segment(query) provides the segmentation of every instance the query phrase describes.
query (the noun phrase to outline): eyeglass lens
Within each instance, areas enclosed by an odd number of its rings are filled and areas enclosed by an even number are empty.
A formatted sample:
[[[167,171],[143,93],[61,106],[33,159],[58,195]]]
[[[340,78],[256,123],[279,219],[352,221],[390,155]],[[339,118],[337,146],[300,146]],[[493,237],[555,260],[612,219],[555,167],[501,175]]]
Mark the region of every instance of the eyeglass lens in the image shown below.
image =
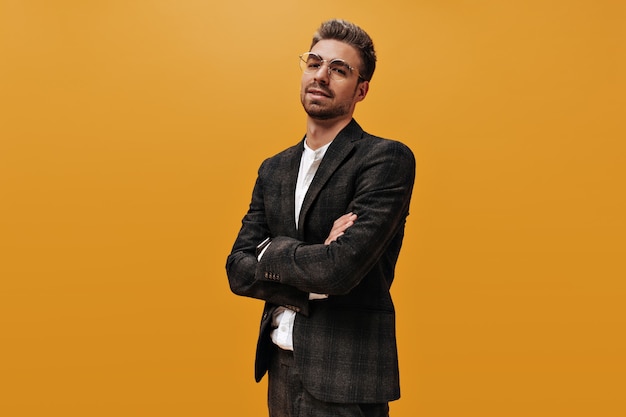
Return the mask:
[[[314,53],[306,53],[301,56],[300,66],[305,73],[316,73],[326,60],[324,60],[318,55]],[[344,61],[340,59],[335,59],[328,62],[328,72],[330,77],[334,79],[343,79],[347,78],[351,71],[350,66]]]

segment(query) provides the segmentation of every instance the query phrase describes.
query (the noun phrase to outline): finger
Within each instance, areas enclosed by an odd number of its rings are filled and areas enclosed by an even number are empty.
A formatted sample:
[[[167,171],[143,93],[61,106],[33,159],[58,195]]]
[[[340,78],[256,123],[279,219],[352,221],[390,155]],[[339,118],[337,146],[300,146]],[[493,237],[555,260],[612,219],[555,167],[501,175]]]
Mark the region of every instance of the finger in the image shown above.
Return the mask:
[[[347,223],[334,226],[330,233],[330,235],[337,235],[337,233],[342,233],[349,228],[352,224],[351,222]]]
[[[335,222],[339,222],[351,220],[355,220],[356,218],[356,214],[354,214],[351,212],[350,212],[339,217]]]
[[[334,224],[335,227],[348,227],[354,224],[354,222],[356,219],[356,215],[345,215],[335,221]]]
[[[328,245],[332,242],[336,241],[338,237],[342,236],[344,233],[342,232],[340,233],[328,235],[330,236],[325,240],[324,244],[327,245]]]

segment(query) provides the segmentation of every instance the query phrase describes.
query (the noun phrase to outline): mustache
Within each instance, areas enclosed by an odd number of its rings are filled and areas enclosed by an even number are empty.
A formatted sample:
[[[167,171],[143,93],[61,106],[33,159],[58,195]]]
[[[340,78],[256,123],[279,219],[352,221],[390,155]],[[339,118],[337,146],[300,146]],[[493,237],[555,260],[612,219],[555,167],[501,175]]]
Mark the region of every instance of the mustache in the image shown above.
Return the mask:
[[[320,83],[313,82],[306,87],[305,92],[309,92],[312,89],[321,91],[326,95],[332,98],[333,96],[332,92],[326,87],[319,84]]]

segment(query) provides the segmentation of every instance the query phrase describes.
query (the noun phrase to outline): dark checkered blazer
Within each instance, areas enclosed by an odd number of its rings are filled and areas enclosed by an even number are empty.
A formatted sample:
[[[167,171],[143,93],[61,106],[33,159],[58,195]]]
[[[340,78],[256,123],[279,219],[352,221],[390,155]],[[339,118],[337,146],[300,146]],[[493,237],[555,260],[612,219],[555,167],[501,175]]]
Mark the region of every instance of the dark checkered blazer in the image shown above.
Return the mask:
[[[272,350],[270,336],[272,311],[280,304],[297,312],[293,333],[294,357],[305,388],[319,400],[343,403],[366,403],[391,401],[400,397],[394,309],[389,290],[394,278],[394,270],[401,246],[415,175],[415,159],[409,148],[399,142],[379,138],[365,133],[353,119],[338,135],[328,148],[304,199],[297,230],[295,226],[295,189],[303,146],[303,141],[264,161],[259,170],[250,206],[226,264],[230,287],[234,293],[265,300],[257,349],[255,376],[259,382],[267,370]],[[335,220],[351,211],[359,216],[354,225],[330,245],[323,245]],[[271,238],[271,244],[259,263],[255,254],[256,246],[267,237]],[[330,294],[328,299],[308,301],[308,293]]]

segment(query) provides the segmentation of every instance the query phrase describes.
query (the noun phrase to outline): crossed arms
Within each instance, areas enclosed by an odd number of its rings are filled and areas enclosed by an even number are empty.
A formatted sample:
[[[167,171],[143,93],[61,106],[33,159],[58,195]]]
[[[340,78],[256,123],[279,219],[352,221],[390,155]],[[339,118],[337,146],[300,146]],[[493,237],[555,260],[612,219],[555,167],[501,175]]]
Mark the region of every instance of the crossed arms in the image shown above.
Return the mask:
[[[275,304],[295,306],[306,314],[309,293],[316,293],[336,295],[349,293],[386,252],[392,242],[401,239],[410,200],[415,172],[415,162],[411,151],[399,142],[379,141],[352,157],[362,159],[355,174],[354,194],[345,197],[352,212],[337,217],[323,243],[307,243],[288,236],[272,235],[265,210],[264,179],[272,177],[261,167],[248,213],[244,218],[241,231],[226,264],[231,290],[236,294],[262,299]],[[255,254],[256,245],[268,236],[272,238],[271,244],[259,262]]]

